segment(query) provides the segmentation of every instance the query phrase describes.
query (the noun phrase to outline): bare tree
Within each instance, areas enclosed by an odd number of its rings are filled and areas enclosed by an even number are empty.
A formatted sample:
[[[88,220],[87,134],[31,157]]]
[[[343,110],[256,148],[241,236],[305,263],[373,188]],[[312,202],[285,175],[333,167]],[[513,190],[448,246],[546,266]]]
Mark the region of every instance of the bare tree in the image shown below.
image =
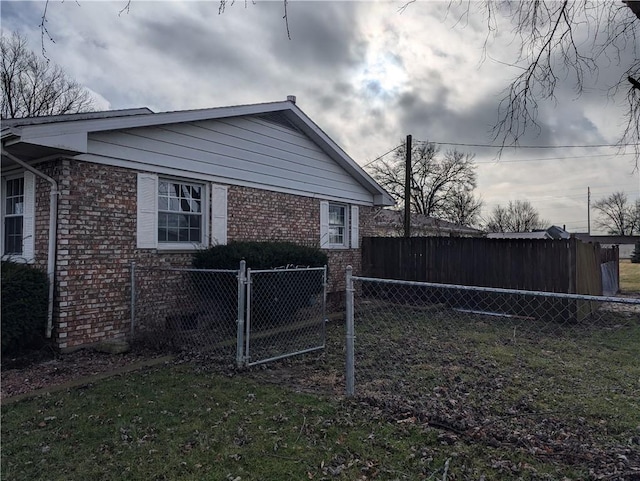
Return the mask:
[[[609,196],[599,200],[593,204],[593,209],[597,211],[598,215],[596,222],[596,226],[604,230],[609,234],[614,235],[633,235],[640,230],[640,200],[636,201],[635,204],[628,203],[627,195],[623,192],[615,192]]]
[[[463,4],[462,17],[472,14],[477,5],[487,21],[488,32],[485,53],[491,36],[500,28],[500,18],[508,19],[519,49],[516,57],[506,62],[520,71],[507,88],[499,106],[499,120],[494,129],[495,137],[504,145],[515,145],[531,126],[537,127],[539,100],[554,99],[558,80],[571,77],[578,95],[583,93],[586,78],[598,79],[599,62],[621,65],[624,52],[631,53],[631,63],[623,65],[624,71],[615,84],[606,86],[608,94],[613,97],[626,95],[626,124],[620,140],[621,145],[631,144],[635,149],[636,154],[640,154],[640,60],[638,53],[640,28],[640,1],[562,0],[548,0],[505,2],[494,0],[485,0],[481,2],[466,0]],[[450,11],[456,10],[459,5],[451,0]]]
[[[442,217],[443,219],[456,224],[473,227],[479,227],[480,223],[481,211],[483,204],[482,199],[475,196],[472,191],[463,190],[455,193],[447,199],[447,204],[446,211]]]
[[[26,38],[14,32],[11,36],[2,35],[0,39],[2,99],[0,106],[0,114],[3,119],[74,113],[89,111],[93,109],[93,100],[89,91],[67,76],[60,66],[53,65],[41,58],[28,48]]]
[[[498,205],[493,209],[486,222],[485,228],[490,232],[530,232],[536,230],[543,229],[547,227],[548,222],[541,219],[538,212],[529,201],[523,201],[518,200],[509,202],[509,204],[505,207]]]
[[[472,225],[477,222],[482,202],[473,195],[477,182],[474,159],[474,155],[462,153],[456,150],[448,150],[443,155],[435,144],[427,142],[416,142],[412,149],[412,174],[410,184],[411,197],[410,201],[411,211],[420,214],[466,225]],[[405,205],[405,147],[395,150],[395,155],[388,160],[379,159],[367,168],[372,176],[396,199],[399,205]]]

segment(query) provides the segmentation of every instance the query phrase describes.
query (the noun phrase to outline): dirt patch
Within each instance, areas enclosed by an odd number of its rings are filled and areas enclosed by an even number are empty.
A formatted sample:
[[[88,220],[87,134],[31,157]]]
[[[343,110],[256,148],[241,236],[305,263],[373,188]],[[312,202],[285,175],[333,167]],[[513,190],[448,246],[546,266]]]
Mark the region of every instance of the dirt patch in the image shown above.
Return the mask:
[[[134,366],[159,357],[154,353],[139,351],[133,351],[121,354],[109,354],[87,349],[83,349],[69,354],[59,355],[52,352],[42,351],[30,352],[16,358],[7,358],[2,360],[2,376],[0,384],[0,400],[4,401],[10,398],[36,392],[43,389],[52,389],[56,387],[75,384],[79,381],[88,380],[97,376],[103,377],[110,373],[116,373],[129,366]]]

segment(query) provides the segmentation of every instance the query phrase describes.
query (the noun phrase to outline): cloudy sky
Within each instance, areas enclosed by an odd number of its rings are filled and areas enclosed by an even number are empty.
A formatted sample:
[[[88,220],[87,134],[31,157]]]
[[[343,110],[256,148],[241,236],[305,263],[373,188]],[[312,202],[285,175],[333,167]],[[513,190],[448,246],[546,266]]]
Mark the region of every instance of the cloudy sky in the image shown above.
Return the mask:
[[[611,147],[587,147],[604,144],[617,144],[623,125],[622,97],[610,98],[606,90],[622,73],[615,63],[602,64],[597,81],[587,83],[585,92],[577,97],[569,78],[557,86],[557,101],[540,104],[539,127],[528,132],[520,143],[533,148],[508,149],[497,159],[491,131],[497,120],[497,106],[510,79],[520,72],[513,64],[517,49],[510,26],[504,21],[483,52],[488,26],[473,1],[471,14],[463,18],[447,9],[448,2],[418,1],[401,10],[404,2],[290,1],[288,5],[289,40],[281,1],[237,0],[220,15],[218,0],[181,2],[132,0],[129,11],[121,12],[127,1],[51,0],[47,6],[46,26],[54,42],[44,38],[46,56],[95,94],[99,108],[116,109],[146,106],[157,112],[284,100],[289,95],[297,95],[297,105],[363,166],[396,147],[410,133],[415,141],[437,141],[443,150],[453,148],[477,154],[479,193],[485,201],[484,213],[511,200],[529,200],[548,221],[574,232],[587,230],[587,187],[591,187],[592,201],[623,190],[633,202],[640,197],[640,174],[634,170],[634,157]],[[45,2],[1,1],[2,34],[17,30],[26,36],[33,51],[42,52],[40,24]]]

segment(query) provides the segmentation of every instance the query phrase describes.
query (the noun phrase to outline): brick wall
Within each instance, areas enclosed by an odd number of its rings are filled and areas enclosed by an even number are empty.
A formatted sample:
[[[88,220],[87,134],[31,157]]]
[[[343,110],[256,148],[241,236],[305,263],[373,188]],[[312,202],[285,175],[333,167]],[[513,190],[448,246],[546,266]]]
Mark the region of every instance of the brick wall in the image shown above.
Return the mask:
[[[56,284],[54,333],[59,347],[64,350],[128,335],[130,327],[130,302],[131,294],[130,267],[132,260],[141,266],[191,266],[191,252],[166,253],[151,249],[140,250],[136,249],[137,171],[71,160],[44,163],[38,167],[59,182]],[[285,240],[312,246],[319,244],[319,199],[234,186],[230,186],[228,194],[228,240]],[[36,244],[36,262],[44,268],[46,264],[48,230],[49,184],[38,179],[37,187]],[[360,250],[329,250],[330,291],[343,291],[346,264],[351,264],[358,272],[360,265]],[[373,208],[360,207],[360,233],[369,236]]]
[[[231,186],[228,195],[228,240],[276,240],[289,241],[311,246],[319,246],[319,235],[320,200],[312,198],[242,187]],[[360,249],[330,249],[326,251],[329,259],[329,292],[344,291],[346,270],[347,265],[352,265],[356,273],[360,271],[361,260]],[[361,206],[359,210],[361,236],[369,236],[373,234],[373,218],[374,208]]]

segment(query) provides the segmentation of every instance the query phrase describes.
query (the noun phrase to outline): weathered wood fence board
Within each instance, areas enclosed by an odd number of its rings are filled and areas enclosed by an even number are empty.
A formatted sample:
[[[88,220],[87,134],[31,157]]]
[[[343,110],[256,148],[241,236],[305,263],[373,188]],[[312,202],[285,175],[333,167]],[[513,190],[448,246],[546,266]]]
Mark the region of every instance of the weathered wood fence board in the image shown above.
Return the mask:
[[[602,295],[602,277],[600,264],[616,255],[603,250],[598,244],[586,244],[574,238],[563,240],[426,237],[398,238],[369,237],[362,240],[362,270],[363,276],[449,284],[577,294]],[[569,309],[573,318],[579,320],[590,313],[594,307],[585,302],[564,303],[563,314]]]

